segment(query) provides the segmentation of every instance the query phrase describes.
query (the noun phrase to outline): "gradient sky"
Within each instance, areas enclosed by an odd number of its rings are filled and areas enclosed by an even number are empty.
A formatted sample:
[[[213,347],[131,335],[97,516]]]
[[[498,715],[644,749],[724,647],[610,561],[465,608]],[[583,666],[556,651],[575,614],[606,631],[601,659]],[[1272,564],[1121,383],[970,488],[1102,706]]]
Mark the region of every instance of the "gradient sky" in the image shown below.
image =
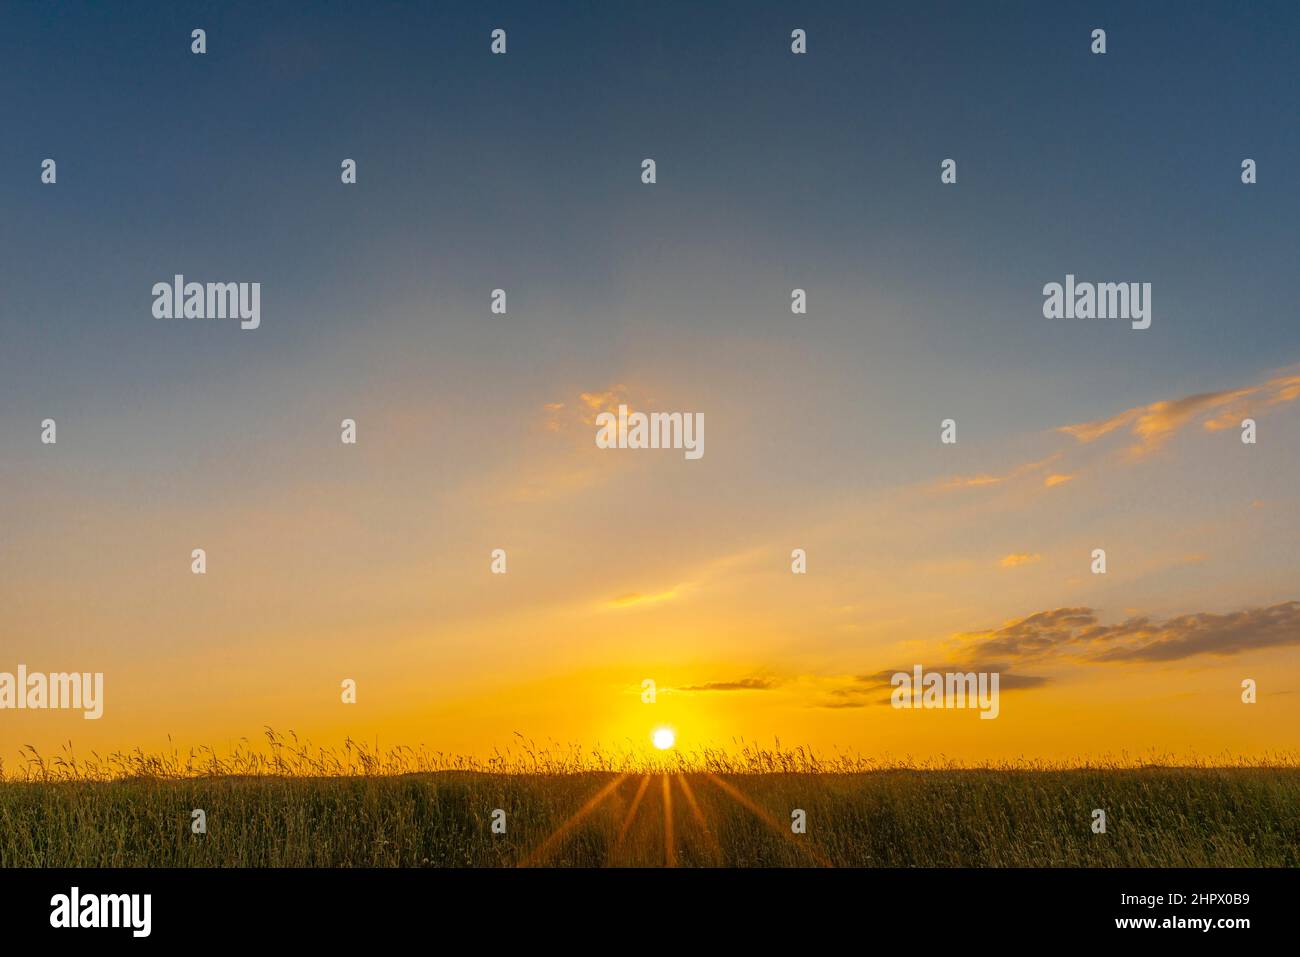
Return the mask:
[[[686,747],[756,739],[885,756],[1056,759],[1152,750],[1210,757],[1295,750],[1300,707],[1297,469],[1300,459],[1300,324],[1297,313],[1300,12],[1294,4],[907,4],[312,4],[5,5],[0,29],[0,669],[104,671],[106,715],[0,711],[0,758],[31,742],[43,750],[230,743],[270,725],[331,744],[345,736],[483,755],[523,734],[564,743],[636,743],[666,722]],[[1001,716],[891,710],[879,674],[915,664],[997,666],[1005,677]],[[594,414],[623,400],[636,409],[704,412],[706,455],[597,450]],[[261,281],[262,328],[152,318],[151,286],[178,273],[198,281]],[[1153,326],[1043,319],[1041,288],[1069,272],[1085,280],[1151,282]],[[488,54],[492,28],[509,31],[509,55]],[[508,316],[489,314],[492,288],[509,291]],[[789,314],[794,286],[808,289],[809,315]],[[1258,445],[1238,441],[1244,415],[1258,419]],[[491,549],[508,550],[509,574],[489,574]],[[791,548],[808,550],[808,575],[789,573]],[[358,160],[358,185],[339,184],[342,158]],[[792,28],[808,30],[809,54],[790,55]],[[943,158],[959,161],[958,185],[939,184]],[[343,417],[357,419],[358,445],[338,442]],[[938,443],[945,417],[958,419],[958,445]],[[1088,52],[1093,27],[1108,30],[1108,54]],[[190,574],[192,548],[208,550],[208,575]],[[1239,702],[1244,677],[1260,682],[1258,705]],[[641,158],[657,159],[658,184],[640,184]],[[1240,184],[1242,158],[1258,161],[1259,184]],[[1108,575],[1088,573],[1095,547],[1108,550]],[[193,27],[207,29],[208,54],[188,52]],[[43,158],[58,160],[58,185],[39,183]],[[43,418],[58,420],[58,445],[39,443]],[[338,702],[344,677],[358,681],[358,705]],[[658,704],[640,704],[642,679],[659,683]]]

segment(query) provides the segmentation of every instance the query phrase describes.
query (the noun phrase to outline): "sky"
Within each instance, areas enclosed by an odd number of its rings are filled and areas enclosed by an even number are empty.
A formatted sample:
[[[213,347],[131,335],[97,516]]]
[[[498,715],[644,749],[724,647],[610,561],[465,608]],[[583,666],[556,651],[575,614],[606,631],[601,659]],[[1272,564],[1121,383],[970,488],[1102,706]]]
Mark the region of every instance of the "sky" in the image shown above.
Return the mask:
[[[1297,314],[1300,11],[1292,4],[479,4],[6,4],[0,22],[0,670],[104,672],[105,713],[0,710],[0,758],[12,765],[21,749],[228,746],[271,725],[328,745],[349,738],[483,756],[518,739],[642,747],[655,727],[673,726],[681,749],[760,742],[901,759],[1076,761],[1104,755],[1165,753],[1219,761],[1295,750],[1300,717],[1300,590],[1297,586],[1300,342]],[[916,666],[1001,673],[1000,715],[890,708],[889,674]],[[153,317],[151,288],[179,273],[198,281],[261,282],[261,326]],[[1070,273],[1082,281],[1151,283],[1152,325],[1043,318],[1043,286]],[[595,415],[618,407],[704,414],[706,453],[596,448]],[[807,290],[807,315],[791,314],[791,289]],[[492,29],[507,30],[507,55],[489,52]],[[1107,30],[1107,53],[1090,53],[1092,29]],[[506,315],[489,310],[494,288],[508,291]],[[940,183],[943,159],[958,161],[957,183]],[[206,29],[207,53],[190,53],[193,28]],[[791,54],[794,28],[807,30],[808,53]],[[1242,159],[1257,161],[1258,183],[1241,183]],[[342,419],[357,421],[356,445],[340,442]],[[357,183],[339,181],[344,158],[357,160]],[[1241,443],[1244,417],[1257,420],[1257,443]],[[57,160],[57,183],[41,183],[43,159]],[[202,547],[208,571],[191,574],[191,549]],[[791,573],[793,549],[806,550],[807,574]],[[57,443],[41,443],[43,419],[57,421]]]

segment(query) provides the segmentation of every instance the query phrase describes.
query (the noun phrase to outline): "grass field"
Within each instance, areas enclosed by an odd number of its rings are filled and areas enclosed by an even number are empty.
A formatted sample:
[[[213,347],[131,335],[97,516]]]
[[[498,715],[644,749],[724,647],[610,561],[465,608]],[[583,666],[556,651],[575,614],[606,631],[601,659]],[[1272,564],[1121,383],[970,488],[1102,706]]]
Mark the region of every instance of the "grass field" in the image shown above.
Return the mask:
[[[1300,866],[1300,768],[1293,766],[921,769],[912,767],[868,770],[842,759],[826,764],[800,752],[747,752],[739,760],[697,755],[694,762],[618,768],[601,755],[557,758],[527,751],[494,768],[456,769],[453,761],[401,753],[276,751],[265,757],[247,752],[237,761],[126,756],[87,764],[29,759],[21,772],[0,783],[0,866],[324,867],[679,866],[1086,866]],[[1106,833],[1092,832],[1092,811],[1106,811]],[[192,833],[193,810],[205,811],[207,832]],[[805,811],[806,833],[792,833],[792,811]],[[492,832],[495,809],[504,811],[504,833]],[[403,770],[422,763],[441,770]]]

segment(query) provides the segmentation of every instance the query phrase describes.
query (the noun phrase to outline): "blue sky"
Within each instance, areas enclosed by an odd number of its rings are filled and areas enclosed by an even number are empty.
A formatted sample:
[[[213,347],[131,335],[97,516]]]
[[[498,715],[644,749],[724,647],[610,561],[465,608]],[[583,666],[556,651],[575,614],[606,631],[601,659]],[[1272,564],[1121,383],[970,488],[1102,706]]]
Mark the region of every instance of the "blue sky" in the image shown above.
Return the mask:
[[[444,568],[511,534],[573,557],[583,576],[542,578],[562,592],[618,566],[608,591],[670,589],[718,557],[789,544],[779,534],[845,514],[842,575],[822,598],[839,606],[885,572],[857,564],[877,533],[912,560],[892,586],[924,607],[932,566],[1020,529],[1074,547],[1099,525],[1182,553],[1199,551],[1185,515],[1214,516],[1229,491],[1248,503],[1282,494],[1295,447],[1272,439],[1267,467],[1207,459],[1173,443],[1144,479],[1075,492],[1070,504],[1007,506],[905,536],[896,492],[954,475],[1002,474],[1073,446],[1053,429],[1188,395],[1247,387],[1300,360],[1295,304],[1300,7],[1278,4],[312,4],[31,5],[0,12],[0,439],[8,570],[13,629],[26,642],[64,642],[76,615],[155,655],[188,620],[183,602],[164,619],[146,610],[167,550],[228,534],[267,556],[303,550],[325,565],[334,591],[299,571],[289,576],[275,620],[302,648],[344,580],[359,582],[372,625],[421,599],[387,590],[434,552]],[[575,451],[590,441],[577,417],[547,433],[544,407],[622,388],[632,401],[707,412],[709,452],[693,473],[676,466],[596,476]],[[1116,610],[1150,601],[1166,614],[1210,596],[1218,608],[1281,600],[1291,522],[1228,573],[1189,568],[1127,583]],[[194,280],[262,282],[262,328],[152,319],[150,288],[179,272]],[[1153,284],[1153,326],[1044,320],[1041,287],[1065,277]],[[976,603],[979,577],[941,625],[984,625],[1055,602],[1049,576],[1001,612]],[[362,424],[356,456],[337,460],[337,421],[351,414]],[[81,547],[126,549],[110,572],[67,558]],[[936,446],[939,419],[958,417],[962,443],[952,456]],[[35,441],[43,417],[59,419],[58,459]],[[808,289],[809,316],[789,315],[790,288]],[[489,291],[508,289],[508,317],[488,314]],[[814,613],[825,660],[846,663]],[[508,30],[509,54],[488,54],[492,28]],[[358,160],[358,185],[338,182],[343,157]],[[807,29],[809,54],[791,55],[789,32]],[[957,159],[958,184],[940,185],[939,162]],[[1259,162],[1259,184],[1240,184],[1242,158]],[[39,183],[43,158],[58,160],[58,185]],[[1107,29],[1107,55],[1088,52],[1093,27]],[[657,159],[658,184],[640,184],[642,158]],[[190,54],[192,28],[207,30],[208,54]],[[53,582],[83,598],[60,607]]]

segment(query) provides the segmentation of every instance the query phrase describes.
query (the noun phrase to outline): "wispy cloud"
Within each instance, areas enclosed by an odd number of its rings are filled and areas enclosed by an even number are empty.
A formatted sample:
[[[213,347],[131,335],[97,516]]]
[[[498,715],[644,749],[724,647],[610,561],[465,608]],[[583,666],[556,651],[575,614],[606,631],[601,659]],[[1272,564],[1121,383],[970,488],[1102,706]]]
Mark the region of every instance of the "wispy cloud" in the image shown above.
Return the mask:
[[[1021,565],[1033,563],[1041,560],[1041,555],[1034,553],[1013,553],[1007,555],[1001,559],[999,563],[1001,567],[1006,568],[1016,567]]]
[[[848,682],[828,690],[826,699],[819,701],[817,707],[839,709],[891,704],[892,680],[896,673],[913,674],[913,664],[852,677]],[[1021,691],[1041,688],[1052,680],[1046,676],[1030,675],[1011,672],[1005,663],[993,662],[939,663],[937,664],[923,663],[926,671],[970,673],[998,673],[1000,691]]]
[[[637,592],[626,593],[611,599],[605,603],[605,607],[615,609],[622,609],[662,603],[677,598],[681,590],[688,586],[679,585],[664,591],[651,594],[645,594]]]
[[[684,692],[725,692],[748,691],[765,691],[774,689],[781,683],[775,679],[769,678],[749,677],[737,680],[708,682],[700,684],[685,686],[677,690]]]
[[[1160,448],[1182,429],[1199,420],[1207,430],[1214,431],[1238,426],[1243,418],[1260,414],[1262,410],[1300,398],[1300,368],[1291,367],[1259,383],[1237,389],[1196,394],[1173,400],[1164,400],[1128,409],[1106,418],[1059,427],[1057,431],[1070,435],[1082,443],[1091,443],[1118,430],[1123,430],[1137,440],[1129,450],[1133,455],[1142,455]]]
[[[1039,687],[1049,682],[1048,677],[1010,673],[1006,663],[987,661],[969,661],[960,663],[952,663],[924,664],[925,671],[956,672],[977,672],[998,673],[1000,686],[1003,690],[1013,690]],[[856,676],[857,687],[863,690],[872,691],[890,687],[893,676],[899,672],[912,673],[914,665],[908,665],[883,670],[875,673]],[[840,689],[840,693],[852,694],[852,689]]]
[[[1002,474],[979,474],[953,477],[943,480],[940,484],[941,489],[960,489],[996,486],[1042,470],[1060,457],[1058,453],[1043,459],[1022,464]]]
[[[1261,416],[1272,408],[1300,399],[1300,364],[1280,371],[1258,383],[1235,389],[1195,394],[1172,400],[1162,400],[1131,408],[1100,419],[1055,427],[1052,431],[1071,436],[1081,445],[1094,443],[1114,433],[1127,434],[1136,440],[1127,450],[1132,457],[1141,457],[1162,447],[1181,430],[1199,421],[1207,432],[1239,427],[1243,418]],[[937,482],[937,488],[942,491],[996,487],[1043,473],[1041,483],[1043,488],[1057,488],[1073,481],[1078,475],[1077,469],[1048,471],[1048,467],[1066,457],[1064,453],[1059,453],[1023,463],[1002,472],[953,476]]]

